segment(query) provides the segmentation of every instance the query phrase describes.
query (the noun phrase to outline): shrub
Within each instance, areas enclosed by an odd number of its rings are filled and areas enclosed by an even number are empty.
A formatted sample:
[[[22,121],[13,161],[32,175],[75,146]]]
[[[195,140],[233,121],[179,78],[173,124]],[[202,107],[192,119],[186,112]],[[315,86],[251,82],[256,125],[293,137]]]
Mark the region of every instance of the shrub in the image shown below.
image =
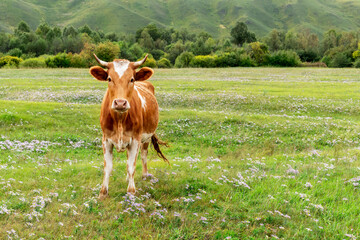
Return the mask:
[[[49,67],[54,68],[58,67],[62,68],[66,68],[70,67],[70,57],[65,53],[60,53],[52,57],[48,57],[45,61],[46,65]]]
[[[354,51],[352,54],[353,59],[357,60],[355,59],[360,58],[360,40],[358,43],[358,50]]]
[[[215,67],[215,57],[210,55],[200,55],[196,56],[191,60],[190,65],[192,67],[197,67],[208,68]]]
[[[27,59],[20,63],[20,67],[25,68],[46,68],[46,66],[45,59],[41,58],[30,58],[28,59]]]
[[[157,67],[157,63],[156,61],[151,54],[148,54],[147,60],[146,60],[144,64],[140,65],[143,67],[157,68],[155,67]],[[142,54],[144,55],[139,59],[136,61],[138,61],[144,58],[146,54]]]
[[[245,46],[244,47],[247,53],[251,58],[255,60],[255,61],[258,65],[262,65],[269,54],[268,47],[265,43],[257,42],[254,42],[250,43]]]
[[[320,57],[319,59],[318,53],[312,50],[300,50],[298,51],[297,52],[298,56],[300,57],[301,61],[306,62],[312,62],[319,61]]]
[[[1,57],[0,60],[0,68],[5,66],[8,67],[19,67],[19,65],[23,60],[21,58],[10,56],[4,56],[6,57]]]
[[[70,67],[75,68],[85,68],[89,67],[88,63],[87,63],[86,59],[79,54],[75,54],[69,53],[68,56],[70,59]]]
[[[328,66],[323,62],[304,62],[299,65],[302,67],[322,67],[326,68]]]
[[[246,67],[253,67],[257,65],[255,63],[252,59],[248,54],[241,54],[239,57],[239,65],[237,66]]]
[[[330,62],[330,67],[338,68],[351,67],[352,63],[350,58],[347,57],[345,53],[337,53]]]
[[[140,58],[143,54],[144,52],[140,45],[137,43],[133,44],[129,49],[128,52],[129,56],[129,60],[133,61]]]
[[[359,58],[353,63],[353,67],[356,68],[360,68],[360,58]]]
[[[235,67],[239,66],[246,67],[250,67],[255,66],[255,63],[254,62],[248,54],[242,54],[233,52],[231,53],[224,53],[215,57],[215,66],[218,67]]]
[[[22,50],[18,48],[14,48],[10,50],[7,52],[7,55],[16,57],[20,58],[22,54]]]
[[[165,52],[161,50],[157,49],[153,49],[152,51],[151,49],[151,53],[154,58],[154,59],[158,60],[164,56]]]
[[[175,62],[175,67],[182,68],[191,66],[190,65],[190,63],[193,58],[194,58],[194,54],[191,52],[185,52],[181,53],[176,59]]]
[[[301,62],[299,56],[295,53],[297,52],[281,50],[273,53],[265,60],[265,63],[272,66],[289,67],[294,67],[299,66]]]
[[[328,66],[330,66],[331,58],[330,56],[325,56],[321,59],[321,63],[322,62]]]
[[[171,68],[171,64],[170,60],[169,60],[166,58],[162,58],[157,62],[157,66],[160,68]]]
[[[119,45],[115,44],[111,42],[104,42],[106,43],[101,43],[96,46],[94,51],[97,56],[102,60],[108,62],[110,62],[119,57],[120,51]]]

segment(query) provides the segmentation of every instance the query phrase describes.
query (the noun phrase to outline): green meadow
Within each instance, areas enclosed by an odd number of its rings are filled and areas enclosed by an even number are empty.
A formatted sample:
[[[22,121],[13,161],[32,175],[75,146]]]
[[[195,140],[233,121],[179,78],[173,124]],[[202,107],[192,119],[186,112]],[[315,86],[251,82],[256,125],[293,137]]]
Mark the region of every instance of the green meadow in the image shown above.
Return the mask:
[[[149,151],[149,172],[153,175],[146,179],[141,179],[141,160],[138,158],[135,179],[138,192],[134,196],[126,194],[126,153],[114,153],[114,167],[109,186],[110,197],[103,201],[97,199],[103,176],[102,135],[99,121],[100,105],[108,84],[93,79],[86,69],[0,69],[0,239],[263,239],[267,238],[300,239],[357,239],[360,234],[360,161],[360,69],[271,68],[195,69],[156,69],[152,78],[160,108],[160,121],[156,135],[170,144],[163,151],[170,161],[171,166],[159,159],[153,150]]]

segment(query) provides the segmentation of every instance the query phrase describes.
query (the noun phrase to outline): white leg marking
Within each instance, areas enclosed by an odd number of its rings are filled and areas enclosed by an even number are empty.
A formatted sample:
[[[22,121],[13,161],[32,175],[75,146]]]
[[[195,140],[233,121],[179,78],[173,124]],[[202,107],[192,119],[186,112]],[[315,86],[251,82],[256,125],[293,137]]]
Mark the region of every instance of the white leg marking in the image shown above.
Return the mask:
[[[135,186],[134,179],[136,163],[136,159],[138,155],[139,149],[139,145],[138,141],[135,140],[134,139],[128,149],[127,171],[128,173],[128,186],[127,191],[133,193],[135,193]]]
[[[107,140],[105,140],[104,142],[103,140],[104,154],[104,178],[102,186],[101,193],[106,195],[108,193],[109,183],[109,178],[112,171],[113,165],[113,144],[111,143]]]

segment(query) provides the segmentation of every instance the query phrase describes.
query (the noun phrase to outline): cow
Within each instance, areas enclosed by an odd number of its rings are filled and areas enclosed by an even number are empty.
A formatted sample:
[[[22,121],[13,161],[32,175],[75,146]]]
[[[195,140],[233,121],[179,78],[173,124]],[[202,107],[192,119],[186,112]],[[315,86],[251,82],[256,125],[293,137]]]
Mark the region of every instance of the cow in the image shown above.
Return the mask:
[[[96,79],[100,81],[108,82],[108,87],[102,102],[100,116],[100,122],[103,134],[102,143],[104,158],[104,177],[99,196],[101,200],[108,197],[109,189],[109,180],[113,165],[113,146],[118,152],[127,151],[127,179],[128,183],[127,192],[135,195],[136,190],[134,179],[136,163],[139,151],[141,151],[142,169],[142,173],[143,177],[148,176],[147,161],[148,148],[151,141],[157,153],[164,161],[169,162],[160,149],[159,145],[167,145],[155,135],[159,119],[159,109],[157,101],[154,95],[154,86],[147,80],[153,75],[154,71],[150,68],[144,67],[137,71],[135,70],[147,60],[147,54],[142,60],[135,62],[131,62],[125,59],[116,59],[112,62],[107,62],[100,60],[94,53],[94,56],[98,63],[107,69],[97,66],[90,67],[90,74]]]

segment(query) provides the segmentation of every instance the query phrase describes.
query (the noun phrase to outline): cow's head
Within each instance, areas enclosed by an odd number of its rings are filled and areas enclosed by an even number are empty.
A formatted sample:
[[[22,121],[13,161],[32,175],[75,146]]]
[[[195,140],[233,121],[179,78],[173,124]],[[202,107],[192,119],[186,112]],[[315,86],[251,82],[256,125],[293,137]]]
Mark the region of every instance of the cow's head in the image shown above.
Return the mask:
[[[147,58],[147,54],[145,58],[137,62],[131,62],[127,60],[123,59],[116,59],[112,62],[106,62],[101,60],[94,54],[95,57],[99,64],[108,69],[104,70],[102,67],[96,66],[90,68],[90,74],[99,81],[108,81],[108,93],[110,98],[111,108],[113,110],[120,113],[126,112],[131,107],[130,102],[134,89],[134,85],[135,81],[141,81],[149,79],[154,73],[152,69],[147,67],[143,67],[138,71],[135,70],[144,63]]]

